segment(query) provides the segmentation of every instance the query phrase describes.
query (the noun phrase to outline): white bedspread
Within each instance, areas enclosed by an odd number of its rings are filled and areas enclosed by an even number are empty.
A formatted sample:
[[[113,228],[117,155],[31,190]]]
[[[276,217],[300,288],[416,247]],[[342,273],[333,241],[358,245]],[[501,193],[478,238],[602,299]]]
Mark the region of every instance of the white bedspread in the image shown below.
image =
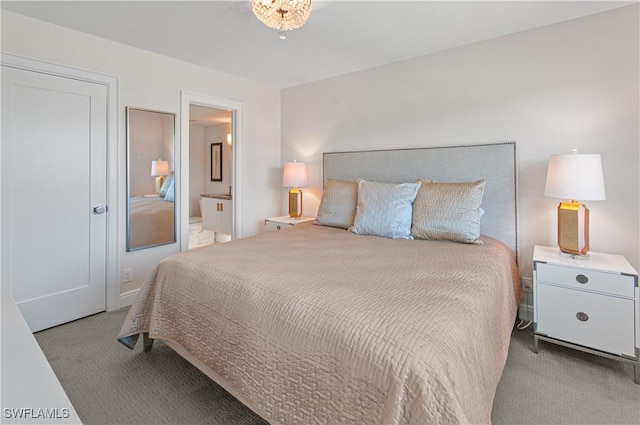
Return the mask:
[[[448,242],[388,239],[355,235],[344,230],[312,225],[301,225],[296,228],[182,253],[165,259],[147,281],[127,317],[119,337],[130,345],[133,335],[147,331],[152,337],[174,342],[216,374],[257,413],[273,424],[401,424],[490,423],[493,398],[505,363],[520,292],[513,253],[500,242],[484,237],[484,245],[468,245]]]
[[[159,197],[135,197],[130,199],[129,204],[129,248],[134,249],[142,247],[169,243],[175,241],[174,216],[174,203],[167,201]]]

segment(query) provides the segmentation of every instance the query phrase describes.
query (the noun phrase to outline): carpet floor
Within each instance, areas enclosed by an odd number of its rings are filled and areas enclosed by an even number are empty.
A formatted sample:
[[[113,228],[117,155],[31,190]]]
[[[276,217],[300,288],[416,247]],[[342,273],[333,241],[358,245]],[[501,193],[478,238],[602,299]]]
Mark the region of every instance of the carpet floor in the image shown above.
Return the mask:
[[[264,421],[161,342],[156,340],[152,352],[144,354],[139,343],[133,353],[115,340],[127,312],[123,310],[99,314],[34,334],[84,424],[185,424],[264,425]],[[634,384],[632,365],[541,342],[539,355],[532,352],[533,338],[530,331],[514,330],[507,362],[495,399],[492,416],[493,424],[619,424],[640,425],[640,385]]]

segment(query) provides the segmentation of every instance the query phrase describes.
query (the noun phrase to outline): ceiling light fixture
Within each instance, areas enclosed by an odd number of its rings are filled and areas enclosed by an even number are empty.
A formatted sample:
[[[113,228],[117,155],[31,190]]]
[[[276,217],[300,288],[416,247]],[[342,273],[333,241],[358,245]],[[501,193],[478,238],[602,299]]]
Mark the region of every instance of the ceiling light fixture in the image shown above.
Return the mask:
[[[252,9],[256,17],[263,23],[269,27],[278,30],[279,37],[284,40],[287,36],[287,31],[299,28],[307,21],[311,11],[311,0],[252,0]]]

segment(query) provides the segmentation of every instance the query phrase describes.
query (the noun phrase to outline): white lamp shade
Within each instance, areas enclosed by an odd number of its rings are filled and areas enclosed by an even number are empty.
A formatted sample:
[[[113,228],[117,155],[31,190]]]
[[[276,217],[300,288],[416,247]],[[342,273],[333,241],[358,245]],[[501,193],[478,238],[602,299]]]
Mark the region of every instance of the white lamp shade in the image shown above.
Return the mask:
[[[169,174],[170,173],[168,161],[158,160],[156,161],[152,161],[151,174],[151,176],[165,176]]]
[[[291,162],[285,163],[283,177],[283,187],[302,187],[308,184],[307,168],[305,163],[295,161]]]
[[[545,190],[545,196],[564,199],[588,201],[589,200],[606,200],[601,159],[600,154],[583,154],[571,153],[573,154],[552,155],[549,160]]]

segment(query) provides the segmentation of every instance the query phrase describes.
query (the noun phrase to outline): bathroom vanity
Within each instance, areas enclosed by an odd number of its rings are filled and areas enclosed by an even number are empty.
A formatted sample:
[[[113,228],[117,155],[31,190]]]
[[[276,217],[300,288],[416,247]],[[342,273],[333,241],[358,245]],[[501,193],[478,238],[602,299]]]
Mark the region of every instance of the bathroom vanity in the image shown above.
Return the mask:
[[[232,197],[230,194],[216,193],[210,194],[201,194],[202,228],[217,233],[232,235]]]

